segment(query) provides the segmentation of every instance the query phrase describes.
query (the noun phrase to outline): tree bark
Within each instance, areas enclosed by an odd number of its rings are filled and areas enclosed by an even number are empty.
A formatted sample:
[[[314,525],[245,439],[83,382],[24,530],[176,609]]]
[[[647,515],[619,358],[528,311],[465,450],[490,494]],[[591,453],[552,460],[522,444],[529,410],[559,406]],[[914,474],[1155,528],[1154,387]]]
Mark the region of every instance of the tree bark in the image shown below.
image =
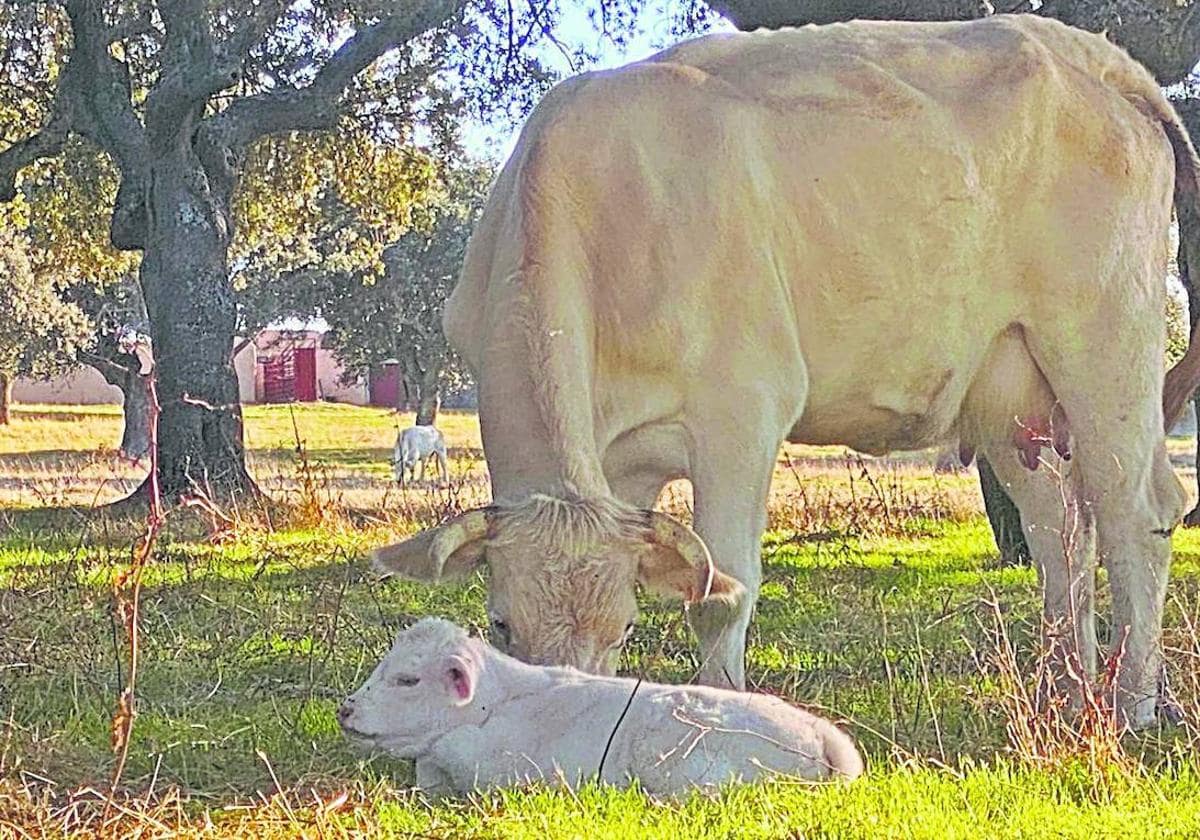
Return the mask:
[[[140,460],[149,454],[151,436],[150,421],[150,403],[147,380],[131,371],[121,387],[124,398],[123,411],[124,425],[120,449],[121,454],[128,459]]]
[[[0,425],[8,425],[11,421],[12,392],[13,388],[14,378],[8,374],[0,372]]]
[[[429,364],[423,374],[420,387],[420,397],[415,421],[416,425],[434,425],[440,408],[440,364]]]
[[[228,209],[231,189],[211,178],[188,144],[151,163],[146,199],[147,232],[139,278],[151,326],[160,409],[158,428],[159,488],[170,499],[198,492],[224,497],[258,491],[245,466],[242,417],[232,355],[236,323],[236,303],[226,264],[230,230]]]
[[[137,460],[149,455],[150,437],[150,409],[148,383],[145,377],[139,376],[137,370],[139,366],[135,357],[120,356],[131,360],[128,365],[113,359],[95,356],[88,359],[90,365],[98,370],[108,383],[120,389],[123,397],[123,432],[119,451],[125,457]]]

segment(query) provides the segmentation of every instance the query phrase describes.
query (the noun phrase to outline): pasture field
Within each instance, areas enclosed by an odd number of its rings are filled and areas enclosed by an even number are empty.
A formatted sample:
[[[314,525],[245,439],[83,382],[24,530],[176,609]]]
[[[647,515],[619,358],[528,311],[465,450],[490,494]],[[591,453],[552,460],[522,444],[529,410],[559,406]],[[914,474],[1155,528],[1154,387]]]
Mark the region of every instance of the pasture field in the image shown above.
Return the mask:
[[[182,512],[169,519],[145,578],[141,601],[142,658],[137,677],[138,713],[121,788],[105,808],[111,770],[110,719],[129,674],[111,594],[114,578],[128,567],[142,523],[92,509],[131,490],[145,469],[114,456],[121,418],[112,408],[21,407],[14,425],[0,429],[0,836],[407,837],[769,838],[1200,837],[1200,530],[1177,531],[1166,643],[1175,692],[1189,713],[1185,723],[1117,740],[1090,720],[1032,713],[1029,698],[1037,678],[1037,585],[1033,570],[1000,567],[970,470],[935,471],[933,452],[896,459],[861,459],[838,448],[789,447],[779,461],[764,548],[765,586],[750,641],[748,674],[757,688],[784,695],[843,721],[868,757],[869,775],[854,785],[815,786],[784,780],[679,802],[651,801],[636,791],[513,792],[431,804],[409,789],[412,769],[405,763],[356,753],[340,737],[335,718],[337,703],[367,676],[397,628],[428,612],[483,627],[483,580],[435,589],[372,579],[363,552],[486,499],[486,474],[473,415],[448,413],[440,421],[452,450],[452,486],[397,489],[390,483],[390,450],[400,418],[385,410],[320,405],[248,408],[245,432],[256,477],[280,504],[253,510]],[[647,599],[622,668],[655,680],[687,681],[696,668],[684,614],[677,604]],[[686,518],[691,496],[684,484],[665,491],[663,506]],[[1182,472],[1191,461],[1187,442],[1170,443]]]

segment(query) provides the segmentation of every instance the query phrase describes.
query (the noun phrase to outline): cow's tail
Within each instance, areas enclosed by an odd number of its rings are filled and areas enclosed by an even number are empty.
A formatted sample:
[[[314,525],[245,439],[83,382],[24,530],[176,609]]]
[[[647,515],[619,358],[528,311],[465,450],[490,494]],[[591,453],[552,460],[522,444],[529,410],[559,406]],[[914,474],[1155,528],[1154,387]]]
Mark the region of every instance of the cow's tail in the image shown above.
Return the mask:
[[[1175,194],[1174,199],[1178,217],[1190,216],[1194,219],[1200,219],[1200,160],[1186,130],[1174,109],[1164,101],[1169,114],[1159,118],[1173,150],[1175,165]],[[1191,336],[1186,354],[1166,373],[1163,390],[1163,410],[1165,431],[1169,431],[1178,421],[1192,395],[1200,385],[1200,320]],[[1188,271],[1183,273],[1200,272],[1200,266],[1188,266]],[[1181,238],[1185,226],[1181,223]]]

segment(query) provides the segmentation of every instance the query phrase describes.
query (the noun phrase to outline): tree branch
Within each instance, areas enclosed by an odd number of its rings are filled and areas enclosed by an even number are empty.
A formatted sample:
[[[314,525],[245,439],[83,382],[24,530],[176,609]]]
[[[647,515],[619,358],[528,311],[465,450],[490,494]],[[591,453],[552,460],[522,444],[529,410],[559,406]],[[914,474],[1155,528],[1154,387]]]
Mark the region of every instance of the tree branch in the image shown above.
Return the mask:
[[[235,144],[242,147],[267,134],[298,130],[317,130],[334,127],[339,115],[338,101],[355,76],[385,53],[442,24],[458,13],[466,5],[466,0],[424,0],[407,3],[405,8],[357,32],[332,55],[308,86],[274,91],[238,100],[213,119],[227,126]]]
[[[1197,12],[1198,3],[1175,0],[1045,0],[1036,11],[1028,0],[900,0],[709,0],[708,5],[743,30],[828,23],[858,19],[937,20],[962,20],[982,17],[992,13],[1034,13],[1094,32],[1104,32],[1150,70],[1161,84],[1169,85],[1186,78],[1200,57],[1200,16]]]
[[[106,24],[99,0],[66,0],[64,6],[71,23],[73,44],[55,90],[49,119],[40,131],[0,152],[0,201],[13,200],[18,172],[38,159],[56,155],[72,132],[92,141],[116,161],[123,174],[140,169],[144,147],[143,131],[130,102],[128,68],[109,53],[108,46],[117,36]]]
[[[145,155],[144,129],[133,108],[131,97],[131,84],[127,66],[109,53],[108,47],[115,35],[105,23],[101,0],[66,0],[64,5],[71,23],[74,45],[68,60],[71,82],[68,91],[71,95],[72,130],[86,137],[114,158],[124,175],[141,170]]]
[[[71,126],[70,113],[60,82],[60,88],[55,97],[54,111],[46,124],[40,131],[0,152],[0,202],[6,203],[16,197],[16,177],[20,171],[37,160],[58,154],[69,135]]]
[[[162,50],[160,78],[152,89],[146,103],[146,123],[151,145],[161,148],[169,147],[183,134],[190,135],[207,102],[213,95],[237,82],[241,75],[241,55],[219,55],[214,45],[207,5],[203,0],[158,0],[167,36]]]
[[[258,45],[277,22],[287,6],[284,0],[262,0],[257,5],[253,5],[249,14],[245,17],[233,36],[228,39],[221,49],[227,58],[232,59],[244,60],[256,45]]]

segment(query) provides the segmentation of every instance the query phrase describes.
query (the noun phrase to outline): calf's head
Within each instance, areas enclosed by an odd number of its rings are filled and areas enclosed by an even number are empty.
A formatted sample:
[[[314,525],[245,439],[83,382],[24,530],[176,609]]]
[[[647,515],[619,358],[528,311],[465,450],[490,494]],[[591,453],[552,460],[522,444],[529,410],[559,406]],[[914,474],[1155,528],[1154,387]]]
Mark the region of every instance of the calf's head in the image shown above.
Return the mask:
[[[404,758],[415,758],[424,753],[432,741],[455,726],[470,722],[472,714],[469,708],[482,674],[478,651],[462,629],[442,619],[426,618],[399,633],[391,649],[362,686],[345,700],[338,711],[339,722],[347,737]]]
[[[613,500],[570,500],[537,495],[518,505],[493,507],[469,512],[409,540],[374,551],[373,564],[380,571],[430,583],[461,578],[486,562],[490,570],[488,601],[491,640],[499,649],[530,663],[572,666],[591,673],[614,674],[622,647],[637,617],[635,590],[638,583],[660,593],[680,597],[691,603],[713,600],[735,603],[743,591],[739,583],[716,569],[702,540],[690,529],[663,513],[631,509]]]

